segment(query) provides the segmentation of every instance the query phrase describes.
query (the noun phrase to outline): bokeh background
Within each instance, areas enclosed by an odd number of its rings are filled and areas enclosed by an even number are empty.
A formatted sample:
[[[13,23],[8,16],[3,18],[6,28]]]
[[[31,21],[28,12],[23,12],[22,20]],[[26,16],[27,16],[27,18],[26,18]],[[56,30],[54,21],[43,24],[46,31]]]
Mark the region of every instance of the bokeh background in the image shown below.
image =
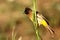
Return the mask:
[[[19,37],[22,36],[22,40],[36,40],[36,35],[33,27],[33,23],[31,21],[24,13],[25,8],[28,7],[32,8],[33,7],[32,2],[32,0],[0,0],[0,40],[13,40],[11,39],[15,37],[16,40],[18,40]],[[42,24],[40,28],[39,26],[39,32],[41,36],[42,40],[60,40],[60,0],[37,0],[37,6],[36,4],[37,8],[37,11],[39,11],[41,15],[42,14],[45,18],[46,16],[47,21],[48,19],[49,24],[55,32],[55,33],[54,36],[55,34],[54,38],[52,38],[50,33],[43,27],[42,28]],[[12,35],[13,33],[13,37]]]

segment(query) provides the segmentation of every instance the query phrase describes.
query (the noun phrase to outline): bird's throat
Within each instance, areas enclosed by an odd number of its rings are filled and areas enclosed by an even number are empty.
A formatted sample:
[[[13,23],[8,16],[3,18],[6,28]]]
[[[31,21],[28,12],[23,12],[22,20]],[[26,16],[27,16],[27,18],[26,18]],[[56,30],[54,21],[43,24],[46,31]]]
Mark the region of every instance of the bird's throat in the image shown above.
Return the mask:
[[[33,20],[32,17],[33,19],[32,14],[33,13],[29,13],[28,16],[31,21]]]

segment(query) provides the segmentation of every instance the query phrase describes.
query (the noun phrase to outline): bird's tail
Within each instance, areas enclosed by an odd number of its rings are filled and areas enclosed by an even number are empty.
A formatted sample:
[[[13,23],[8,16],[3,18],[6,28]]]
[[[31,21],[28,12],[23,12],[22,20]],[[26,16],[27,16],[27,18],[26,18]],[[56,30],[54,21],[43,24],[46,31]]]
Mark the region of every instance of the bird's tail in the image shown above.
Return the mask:
[[[54,38],[54,34],[55,34],[54,30],[52,30],[52,29],[48,24],[48,28],[47,28],[50,33],[52,36],[52,38]]]
[[[54,32],[49,25],[47,29],[50,31],[51,34],[54,34]]]

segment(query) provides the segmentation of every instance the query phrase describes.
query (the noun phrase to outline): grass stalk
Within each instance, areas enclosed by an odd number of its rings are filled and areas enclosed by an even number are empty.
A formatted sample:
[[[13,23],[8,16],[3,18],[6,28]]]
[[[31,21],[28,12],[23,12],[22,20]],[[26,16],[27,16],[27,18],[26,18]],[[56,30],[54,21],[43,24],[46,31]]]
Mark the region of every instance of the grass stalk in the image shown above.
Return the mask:
[[[15,37],[14,35],[15,31],[14,33],[15,27],[13,27],[12,32],[12,40],[15,40]]]
[[[33,19],[34,27],[37,38],[37,40],[41,40],[38,29],[38,24],[37,19],[36,8],[36,0],[33,0]]]

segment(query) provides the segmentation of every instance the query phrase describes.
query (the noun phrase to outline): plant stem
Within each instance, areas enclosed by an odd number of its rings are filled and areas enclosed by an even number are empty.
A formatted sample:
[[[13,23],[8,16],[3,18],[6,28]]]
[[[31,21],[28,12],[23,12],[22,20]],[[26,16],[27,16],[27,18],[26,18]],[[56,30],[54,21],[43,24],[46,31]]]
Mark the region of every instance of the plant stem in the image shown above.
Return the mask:
[[[15,28],[13,25],[12,34],[12,40],[15,40],[14,32]]]
[[[33,19],[34,27],[37,38],[37,40],[42,40],[40,38],[38,28],[37,30],[38,24],[37,19],[36,8],[36,0],[33,0]]]

